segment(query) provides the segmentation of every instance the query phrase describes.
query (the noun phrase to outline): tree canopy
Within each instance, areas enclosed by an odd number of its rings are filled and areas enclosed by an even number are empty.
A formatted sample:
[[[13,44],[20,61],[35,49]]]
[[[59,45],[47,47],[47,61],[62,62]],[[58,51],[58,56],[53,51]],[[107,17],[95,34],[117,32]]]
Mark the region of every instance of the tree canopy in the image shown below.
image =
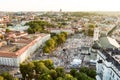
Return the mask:
[[[11,74],[7,72],[2,72],[4,73],[0,74],[0,80],[17,80],[17,78],[14,78]]]
[[[23,76],[23,80],[25,79],[29,80],[33,79],[38,80],[95,80],[95,75],[92,74],[93,70],[92,72],[91,69],[87,68],[80,68],[79,72],[77,69],[71,69],[71,71],[66,73],[64,68],[62,67],[57,67],[55,68],[52,60],[48,59],[49,60],[44,60],[36,61],[28,62],[20,64],[20,69],[21,73],[24,77]],[[91,75],[87,73],[91,72]],[[13,80],[11,79],[6,79],[9,80]],[[0,77],[1,79],[2,80],[2,77]]]
[[[97,26],[95,24],[89,23],[89,24],[85,26],[85,34],[88,36],[93,36],[94,32],[94,28]]]
[[[28,25],[29,26],[28,30],[27,30],[29,34],[32,34],[38,32],[49,32],[45,30],[46,26],[48,28],[54,27],[54,25],[49,23],[45,21],[32,21],[27,23],[24,25]]]
[[[64,43],[66,40],[68,36],[69,35],[65,32],[61,32],[60,34],[54,34],[49,40],[45,42],[45,46],[43,48],[43,52],[46,53],[51,53],[51,51],[55,50],[57,46],[58,46]]]

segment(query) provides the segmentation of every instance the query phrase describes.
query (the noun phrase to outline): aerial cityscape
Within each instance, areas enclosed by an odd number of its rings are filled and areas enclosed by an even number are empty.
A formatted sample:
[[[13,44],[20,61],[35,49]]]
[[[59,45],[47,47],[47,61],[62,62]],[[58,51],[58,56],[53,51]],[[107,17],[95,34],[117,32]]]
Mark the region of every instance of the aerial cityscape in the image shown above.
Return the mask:
[[[0,1],[0,80],[120,80],[120,16],[119,7],[115,7],[118,5],[118,1],[116,1],[114,7],[109,6],[115,1],[110,0],[105,8],[107,2],[102,0],[98,2],[94,0],[90,2],[86,3],[86,0],[82,1],[70,1],[69,4],[67,0],[63,0],[59,1],[53,0],[53,2],[46,0],[43,1],[39,0],[34,1],[32,0],[20,0],[14,0],[6,2],[8,0],[3,0],[5,1]],[[89,4],[93,2],[96,4]],[[103,5],[101,8],[101,4]],[[14,1],[14,6],[13,4]]]

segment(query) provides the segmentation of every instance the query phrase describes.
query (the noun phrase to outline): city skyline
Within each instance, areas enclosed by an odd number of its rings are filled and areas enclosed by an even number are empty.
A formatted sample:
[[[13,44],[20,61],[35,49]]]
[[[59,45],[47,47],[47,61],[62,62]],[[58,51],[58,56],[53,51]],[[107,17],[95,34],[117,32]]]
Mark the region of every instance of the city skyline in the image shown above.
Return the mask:
[[[16,11],[14,12],[19,11],[59,11],[61,9],[64,11],[119,11],[120,9],[119,0],[70,0],[72,1],[68,0],[51,0],[53,1],[49,0],[0,0],[0,11]]]

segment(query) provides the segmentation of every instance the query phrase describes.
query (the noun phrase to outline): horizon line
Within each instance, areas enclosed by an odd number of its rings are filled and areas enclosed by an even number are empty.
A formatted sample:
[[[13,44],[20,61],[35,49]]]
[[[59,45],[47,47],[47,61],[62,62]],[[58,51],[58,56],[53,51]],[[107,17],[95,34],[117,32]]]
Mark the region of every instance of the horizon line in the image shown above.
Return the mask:
[[[60,12],[55,10],[47,10],[43,11],[45,10],[41,11],[37,10],[36,11],[32,10],[34,11],[30,10],[32,11],[27,10],[29,11],[25,10],[26,11],[22,10],[24,11],[21,10],[17,11],[10,11],[4,10],[0,10],[0,12]],[[66,11],[61,11],[61,12],[116,12],[120,12],[120,11],[113,11],[111,10],[112,11],[108,10],[110,11],[105,10],[107,11],[95,10],[87,10],[89,11],[84,10],[84,11],[83,10],[79,11],[81,10],[77,11],[68,11],[64,10]]]

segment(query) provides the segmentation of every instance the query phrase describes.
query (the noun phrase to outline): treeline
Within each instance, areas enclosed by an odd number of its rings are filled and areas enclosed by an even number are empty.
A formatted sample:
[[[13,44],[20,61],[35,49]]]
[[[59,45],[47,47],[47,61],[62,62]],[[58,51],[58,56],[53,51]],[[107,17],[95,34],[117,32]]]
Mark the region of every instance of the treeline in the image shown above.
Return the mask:
[[[85,26],[83,31],[85,35],[89,36],[93,36],[94,34],[94,30],[97,26],[94,24],[90,23],[86,25]]]
[[[47,31],[46,31],[46,27],[56,27],[54,25],[49,23],[45,21],[32,21],[27,23],[24,25],[29,25],[30,26],[27,31],[28,31],[29,34],[32,34],[36,32],[49,32]]]
[[[45,46],[43,48],[43,52],[46,53],[51,53],[51,51],[55,50],[57,46],[58,46],[64,43],[66,40],[68,36],[69,35],[65,32],[61,32],[60,34],[56,34],[52,36],[49,40],[45,42]]]
[[[96,73],[95,70],[86,68],[85,67],[81,68],[79,69],[81,70],[71,69],[70,72],[66,73],[64,68],[63,67],[59,67],[55,68],[52,60],[49,59],[47,60],[34,61],[26,63],[22,63],[20,66],[20,70],[23,77],[23,80],[33,80],[31,79],[40,80],[95,80]]]
[[[101,15],[96,12],[71,12],[71,16],[79,17],[90,16]]]
[[[0,80],[20,80],[18,78],[14,78],[11,74],[7,72],[2,72],[4,73],[0,74]]]

